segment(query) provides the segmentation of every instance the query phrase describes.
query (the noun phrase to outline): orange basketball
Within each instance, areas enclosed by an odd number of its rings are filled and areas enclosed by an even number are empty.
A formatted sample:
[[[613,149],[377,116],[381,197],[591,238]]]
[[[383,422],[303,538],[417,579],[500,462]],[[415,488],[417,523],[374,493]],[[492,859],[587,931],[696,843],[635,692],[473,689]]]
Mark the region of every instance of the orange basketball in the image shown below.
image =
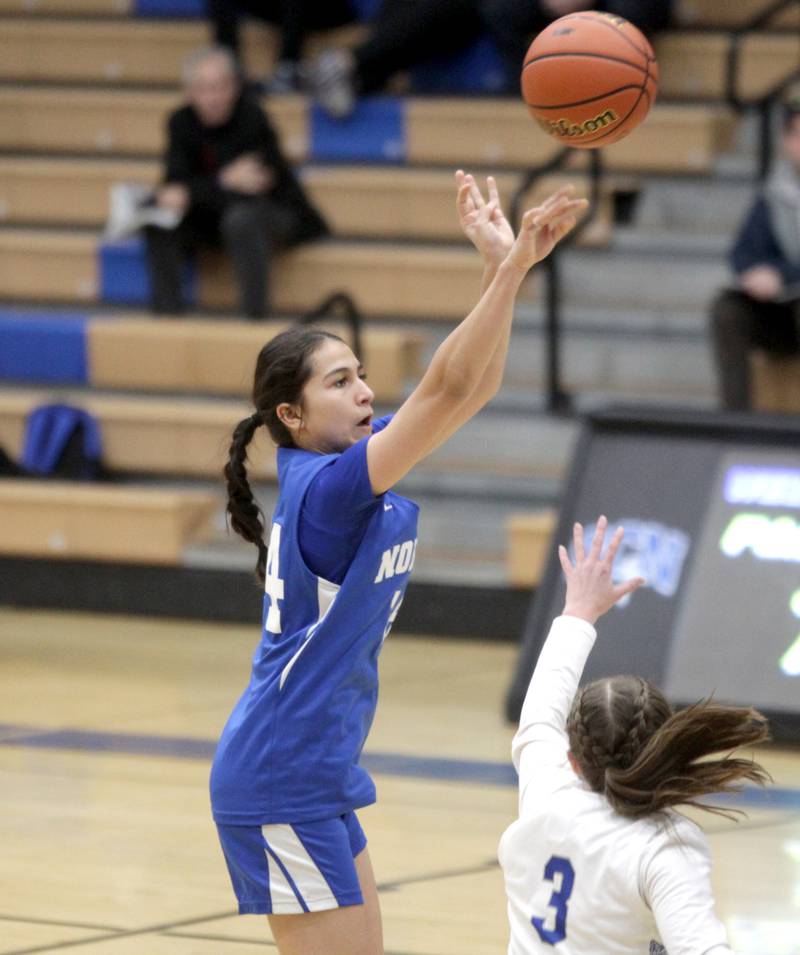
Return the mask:
[[[658,84],[658,67],[651,44],[637,28],[619,16],[593,11],[584,11],[571,14],[554,21],[534,39],[526,55],[521,77],[522,94],[530,112],[545,132],[566,145],[579,148],[595,148],[611,144],[627,136],[645,119],[656,97]]]

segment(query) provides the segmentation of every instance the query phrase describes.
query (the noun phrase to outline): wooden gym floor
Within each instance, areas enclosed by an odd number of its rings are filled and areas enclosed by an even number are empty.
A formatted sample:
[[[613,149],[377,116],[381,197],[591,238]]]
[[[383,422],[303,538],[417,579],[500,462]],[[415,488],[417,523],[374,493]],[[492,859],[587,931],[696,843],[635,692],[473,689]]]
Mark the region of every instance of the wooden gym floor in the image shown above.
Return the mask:
[[[76,955],[240,955],[274,951],[265,918],[237,915],[208,809],[207,776],[212,747],[233,702],[245,684],[258,632],[253,628],[114,617],[0,610],[0,955],[70,951]],[[368,837],[381,893],[387,953],[395,955],[501,955],[507,945],[502,880],[494,858],[499,835],[514,816],[515,796],[507,752],[512,730],[501,720],[501,702],[514,657],[513,646],[390,636],[382,659],[382,699],[367,750],[379,790],[379,802],[359,814]],[[718,907],[738,955],[798,955],[800,951],[800,751],[770,749],[761,754],[776,783],[770,799],[754,792],[744,801],[749,817],[737,825],[712,818],[705,821],[714,854]]]

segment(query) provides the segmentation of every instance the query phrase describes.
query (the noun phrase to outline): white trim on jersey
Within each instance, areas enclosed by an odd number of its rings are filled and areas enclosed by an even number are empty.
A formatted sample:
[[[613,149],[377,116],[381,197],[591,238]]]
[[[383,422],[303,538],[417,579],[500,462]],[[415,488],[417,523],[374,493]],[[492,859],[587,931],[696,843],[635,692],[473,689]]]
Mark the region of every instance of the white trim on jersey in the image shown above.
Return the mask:
[[[289,914],[330,909],[335,896],[329,884],[306,850],[290,824],[270,824],[262,826],[262,833],[269,848],[279,859],[295,886],[306,908],[301,903],[282,872],[274,882],[280,893],[280,908],[276,908],[275,895],[272,896],[274,914]],[[273,873],[280,869],[267,851],[269,861],[270,891],[273,894]],[[284,892],[288,890],[290,896],[288,900]]]
[[[339,593],[341,586],[318,576],[317,581],[318,615],[318,619],[309,629],[306,639],[301,645],[286,665],[281,673],[278,689],[282,689],[291,670],[332,607],[335,597]]]

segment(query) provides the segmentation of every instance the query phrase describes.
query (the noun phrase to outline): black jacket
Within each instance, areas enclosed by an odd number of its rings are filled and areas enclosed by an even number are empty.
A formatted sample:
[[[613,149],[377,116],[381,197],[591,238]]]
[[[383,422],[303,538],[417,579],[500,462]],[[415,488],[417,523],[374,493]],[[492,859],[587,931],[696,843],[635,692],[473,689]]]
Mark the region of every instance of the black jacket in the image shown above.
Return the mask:
[[[729,255],[730,264],[734,272],[738,275],[757,265],[770,265],[780,272],[786,285],[800,284],[800,266],[791,262],[781,248],[772,226],[768,204],[764,196],[760,195],[752,205],[738,233]]]
[[[264,112],[256,101],[244,93],[240,97],[228,122],[218,128],[203,125],[192,107],[187,105],[176,110],[168,119],[168,144],[165,159],[164,181],[185,184],[189,190],[192,210],[205,214],[219,214],[230,199],[235,195],[219,186],[218,175],[222,168],[243,154],[252,153],[258,154],[274,176],[274,182],[268,193],[270,199],[295,209],[299,218],[299,228],[295,241],[302,242],[328,234],[327,225],[308,199],[290,165],[282,153],[277,137]]]

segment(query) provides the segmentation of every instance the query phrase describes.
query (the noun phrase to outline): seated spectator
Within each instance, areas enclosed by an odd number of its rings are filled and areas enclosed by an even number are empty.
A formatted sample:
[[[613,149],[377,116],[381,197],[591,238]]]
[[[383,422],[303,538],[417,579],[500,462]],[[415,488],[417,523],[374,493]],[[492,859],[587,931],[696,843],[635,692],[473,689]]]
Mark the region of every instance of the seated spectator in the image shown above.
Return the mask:
[[[202,244],[222,245],[231,259],[238,287],[240,312],[251,318],[263,317],[269,310],[269,267],[275,251],[327,234],[327,226],[306,197],[280,147],[275,133],[258,103],[242,91],[235,60],[227,49],[212,48],[194,53],[186,62],[184,78],[187,103],[169,117],[164,182],[155,195],[159,206],[171,209],[184,216],[176,229],[148,226],[146,234],[151,283],[151,308],[156,313],[182,312],[181,279],[186,254]]]
[[[600,10],[623,16],[648,33],[663,28],[669,22],[672,0],[383,0],[367,40],[351,50],[331,49],[320,55],[310,69],[310,84],[316,100],[333,116],[342,118],[352,113],[358,96],[378,92],[398,72],[408,70],[430,59],[457,53],[486,33],[492,38],[506,65],[508,92],[517,92],[525,53],[534,36],[554,19],[584,9]]]
[[[722,291],[712,306],[712,334],[722,406],[730,411],[750,409],[750,381],[749,352],[755,348],[777,355],[792,355],[800,352],[798,325],[800,321],[800,100],[785,106],[783,121],[782,157],[748,212],[730,254],[730,264],[737,278],[737,288]]]
[[[281,35],[278,61],[272,74],[264,85],[269,94],[283,94],[297,91],[303,86],[301,62],[306,35],[311,31],[332,29],[353,22],[356,15],[350,0],[208,0],[208,14],[214,31],[214,42],[231,50],[240,59],[239,22],[243,13],[279,27]]]

